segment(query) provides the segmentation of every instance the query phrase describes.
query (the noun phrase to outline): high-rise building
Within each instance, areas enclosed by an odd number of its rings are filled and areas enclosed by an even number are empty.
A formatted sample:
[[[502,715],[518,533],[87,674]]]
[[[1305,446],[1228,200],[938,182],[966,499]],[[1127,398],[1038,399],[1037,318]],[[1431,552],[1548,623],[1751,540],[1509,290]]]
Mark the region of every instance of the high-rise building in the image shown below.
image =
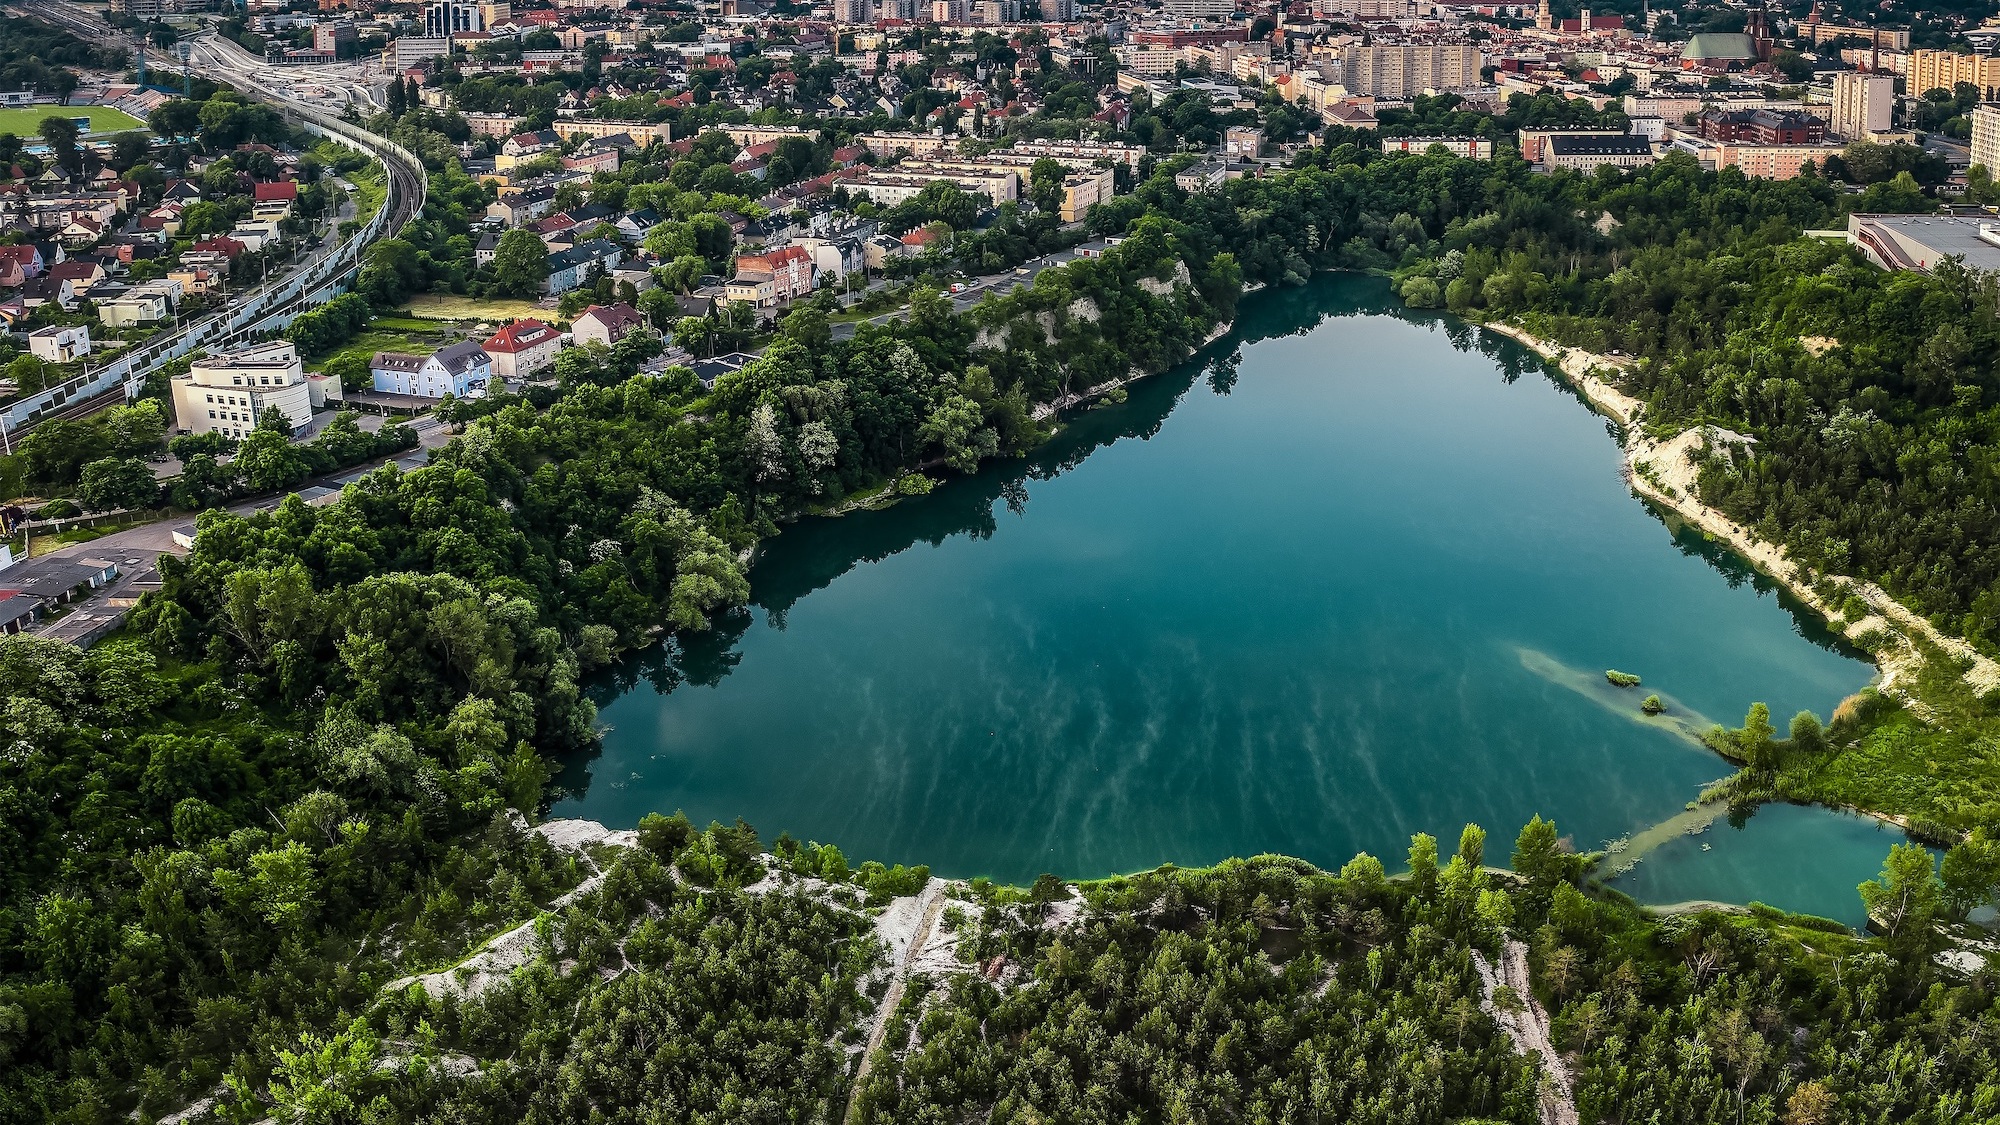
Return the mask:
[[[1911,54],[1905,89],[1908,93],[1919,96],[1933,89],[1954,90],[1958,83],[1968,83],[1977,87],[1982,97],[1990,98],[2000,94],[2000,57],[1969,54],[1926,49],[1920,49]]]
[[[486,30],[479,4],[465,0],[436,0],[424,6],[425,36],[433,38],[448,38],[456,34]]]
[[[1983,104],[1975,107],[1971,115],[1972,130],[1971,134],[1970,161],[1972,165],[1984,167],[1991,174],[2000,173],[2000,106]]]
[[[1484,61],[1478,49],[1468,45],[1429,45],[1421,46],[1357,46],[1348,48],[1344,57],[1344,84],[1350,94],[1394,98],[1410,98],[1431,90],[1463,89],[1479,85]]]
[[[874,0],[835,0],[834,11],[836,21],[843,24],[869,24],[874,22]]]
[[[1076,0],[1041,0],[1040,9],[1042,20],[1054,22],[1070,22],[1076,20],[1077,10]]]
[[[156,21],[170,15],[182,14],[189,10],[188,0],[110,0],[108,11],[142,21]]]
[[[1834,133],[1849,140],[1862,138],[1872,132],[1882,132],[1891,129],[1894,94],[1894,80],[1892,76],[1853,72],[1839,72],[1834,76],[1832,113],[1829,123]]]
[[[1186,19],[1211,19],[1226,18],[1234,12],[1236,7],[1235,0],[1164,0],[1163,9],[1166,15]]]

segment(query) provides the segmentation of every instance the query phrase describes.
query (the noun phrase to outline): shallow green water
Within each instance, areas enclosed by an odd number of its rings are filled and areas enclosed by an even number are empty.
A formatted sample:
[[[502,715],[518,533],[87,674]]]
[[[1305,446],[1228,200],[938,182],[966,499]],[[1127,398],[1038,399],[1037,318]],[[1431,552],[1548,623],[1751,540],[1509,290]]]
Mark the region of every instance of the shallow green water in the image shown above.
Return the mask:
[[[601,754],[570,764],[555,812],[629,826],[647,811],[683,808],[699,820],[742,816],[764,830],[840,844],[850,857],[928,863],[941,873],[1024,881],[1045,870],[1080,877],[1275,850],[1334,865],[1365,848],[1397,864],[1414,830],[1452,838],[1466,820],[1488,825],[1502,860],[1518,824],[1541,811],[1586,849],[1669,816],[1728,768],[1669,727],[1636,716],[1644,692],[1668,694],[1682,718],[1738,721],[1751,701],[1827,714],[1872,671],[1792,612],[1739,562],[1663,525],[1624,485],[1606,423],[1545,375],[1529,352],[1446,318],[1392,311],[1382,282],[1346,276],[1246,300],[1238,331],[1182,369],[1133,386],[1128,404],[1084,414],[1034,458],[998,465],[883,512],[802,523],[768,545],[752,572],[754,607],[709,637],[641,655],[598,684],[609,730]],[[1815,831],[1835,839],[1851,822],[1810,813],[1784,843],[1734,867],[1673,854],[1674,898],[1760,898],[1784,907],[1853,917],[1854,884],[1874,871],[1888,846],[1817,854]],[[1645,676],[1644,688],[1622,693],[1601,682],[1611,666]]]

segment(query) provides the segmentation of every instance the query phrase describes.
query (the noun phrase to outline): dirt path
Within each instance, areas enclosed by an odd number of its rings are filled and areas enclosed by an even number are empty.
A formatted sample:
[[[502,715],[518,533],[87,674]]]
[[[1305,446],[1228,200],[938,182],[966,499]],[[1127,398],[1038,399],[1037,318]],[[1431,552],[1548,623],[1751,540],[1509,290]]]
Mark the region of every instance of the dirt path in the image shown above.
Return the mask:
[[[1579,1115],[1575,1104],[1572,1080],[1566,1064],[1553,1046],[1548,1015],[1534,998],[1527,959],[1527,946],[1518,940],[1508,939],[1503,947],[1498,972],[1477,949],[1472,955],[1482,983],[1482,1008],[1507,1034],[1517,1050],[1538,1058],[1544,1077],[1540,1101],[1542,1125],[1579,1125]],[[1504,985],[1517,996],[1520,1003],[1503,1007],[1495,999],[1498,988]]]
[[[1638,423],[1645,404],[1611,385],[1600,373],[1622,370],[1626,362],[1543,340],[1512,324],[1485,324],[1490,331],[1508,337],[1555,362],[1564,377],[1595,406],[1618,421],[1624,432],[1624,457],[1629,482],[1636,491],[1677,514],[1752,563],[1832,624],[1848,596],[1858,597],[1870,610],[1862,619],[1832,626],[1854,641],[1876,632],[1893,639],[1872,656],[1881,674],[1880,690],[1893,695],[1921,715],[1923,706],[1904,685],[1913,680],[1924,659],[1912,635],[1968,664],[1964,679],[1977,692],[2000,687],[2000,664],[1974,651],[1966,642],[1946,635],[1872,583],[1841,575],[1823,575],[1838,590],[1835,599],[1821,599],[1782,546],[1758,539],[1752,531],[1696,498],[1694,458],[1709,441],[1706,428],[1691,429],[1660,441],[1644,435]]]
[[[857,1105],[854,1096],[871,1071],[873,1058],[883,1044],[890,1017],[898,1007],[903,997],[911,963],[920,956],[931,939],[946,902],[941,881],[933,880],[918,900],[928,899],[913,937],[901,951],[891,948],[893,976],[882,1001],[873,1015],[867,1041],[851,1087],[849,1100],[844,1119],[847,1125],[852,1125]]]

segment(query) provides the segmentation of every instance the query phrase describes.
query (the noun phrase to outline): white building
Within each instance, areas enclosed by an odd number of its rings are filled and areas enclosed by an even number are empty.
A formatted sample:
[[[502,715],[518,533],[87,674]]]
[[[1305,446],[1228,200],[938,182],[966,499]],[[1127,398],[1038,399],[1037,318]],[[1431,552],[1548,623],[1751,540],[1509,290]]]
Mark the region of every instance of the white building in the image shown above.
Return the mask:
[[[312,395],[294,344],[282,340],[195,359],[188,372],[172,378],[173,401],[179,428],[190,433],[218,432],[238,440],[254,429],[259,418],[272,409],[280,410],[296,432],[310,421]]]
[[[1892,109],[1894,101],[1894,78],[1888,75],[1853,72],[1839,72],[1834,75],[1832,111],[1828,124],[1830,131],[1846,139],[1861,139],[1872,133],[1888,132],[1892,126]]]
[[[1493,140],[1481,137],[1387,137],[1380,140],[1383,152],[1427,153],[1434,147],[1440,147],[1458,157],[1477,160],[1491,160],[1494,152]]]
[[[370,364],[374,389],[379,392],[426,398],[441,398],[448,394],[462,398],[483,396],[492,374],[491,358],[476,341],[462,341],[425,356],[385,352],[377,353]]]
[[[1984,166],[1990,174],[2000,173],[2000,105],[1982,104],[1975,107],[1971,115],[1972,132],[1970,150],[1970,165]]]
[[[50,363],[69,363],[87,356],[91,350],[91,342],[87,326],[51,326],[31,333],[28,338],[30,351],[34,356]]]

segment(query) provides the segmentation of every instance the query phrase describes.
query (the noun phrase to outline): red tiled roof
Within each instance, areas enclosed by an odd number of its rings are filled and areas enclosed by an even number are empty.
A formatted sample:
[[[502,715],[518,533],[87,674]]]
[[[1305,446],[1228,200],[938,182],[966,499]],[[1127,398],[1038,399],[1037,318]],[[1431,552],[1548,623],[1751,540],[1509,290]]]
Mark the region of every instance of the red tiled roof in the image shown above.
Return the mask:
[[[546,344],[549,340],[559,338],[559,333],[549,326],[535,319],[522,319],[514,322],[499,331],[483,345],[489,353],[512,354],[534,347]]]
[[[298,185],[290,181],[277,181],[269,183],[259,183],[255,185],[254,198],[257,202],[276,201],[292,201],[297,199]]]

